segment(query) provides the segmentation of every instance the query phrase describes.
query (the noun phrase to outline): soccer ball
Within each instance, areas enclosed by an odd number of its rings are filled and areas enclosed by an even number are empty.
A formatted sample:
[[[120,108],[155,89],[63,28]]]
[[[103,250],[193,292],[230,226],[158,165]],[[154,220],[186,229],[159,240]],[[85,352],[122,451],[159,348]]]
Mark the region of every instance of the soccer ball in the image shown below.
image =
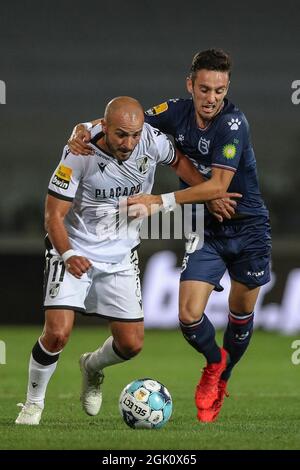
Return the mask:
[[[122,390],[119,401],[119,406],[120,412],[126,424],[132,428],[160,428],[164,426],[171,416],[172,410],[172,399],[170,394],[165,386],[159,382],[149,378],[144,378],[133,381]]]

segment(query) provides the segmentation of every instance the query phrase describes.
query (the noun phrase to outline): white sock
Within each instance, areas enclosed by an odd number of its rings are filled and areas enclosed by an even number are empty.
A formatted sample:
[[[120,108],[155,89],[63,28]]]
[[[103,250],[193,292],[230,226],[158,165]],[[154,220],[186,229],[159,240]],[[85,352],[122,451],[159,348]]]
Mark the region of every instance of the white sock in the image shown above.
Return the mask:
[[[121,357],[117,354],[115,352],[112,346],[113,341],[113,337],[111,335],[104,343],[101,347],[92,353],[88,359],[85,364],[87,368],[90,372],[95,372],[103,369],[108,366],[109,366],[126,361],[126,359]]]
[[[45,366],[35,361],[31,355],[29,363],[29,377],[27,393],[27,402],[34,403],[44,409],[44,402],[46,390],[51,377],[55,370],[57,365],[57,361],[49,365]]]

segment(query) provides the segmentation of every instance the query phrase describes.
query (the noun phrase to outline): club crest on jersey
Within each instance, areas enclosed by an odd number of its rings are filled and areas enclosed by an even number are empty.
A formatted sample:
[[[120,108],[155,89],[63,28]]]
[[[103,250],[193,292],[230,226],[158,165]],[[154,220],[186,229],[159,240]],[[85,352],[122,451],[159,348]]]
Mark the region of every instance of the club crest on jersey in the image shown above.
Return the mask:
[[[60,288],[60,284],[58,283],[52,283],[51,285],[50,283],[49,295],[51,298],[55,298],[58,294]]]
[[[145,174],[148,171],[149,167],[149,163],[147,155],[142,157],[137,159],[136,162],[137,168],[141,174]]]
[[[207,155],[209,151],[210,140],[204,139],[206,138],[201,137],[198,143],[198,148],[200,152],[204,155]]]

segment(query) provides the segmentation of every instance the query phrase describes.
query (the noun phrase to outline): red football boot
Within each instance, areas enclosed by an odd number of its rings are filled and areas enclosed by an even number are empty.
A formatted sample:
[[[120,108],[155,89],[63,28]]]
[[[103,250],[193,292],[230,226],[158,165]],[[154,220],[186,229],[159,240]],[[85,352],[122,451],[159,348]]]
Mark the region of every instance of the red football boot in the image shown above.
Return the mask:
[[[224,396],[228,397],[229,395],[226,389],[227,383],[227,382],[221,379],[220,380],[218,386],[218,397],[211,408],[207,409],[199,409],[198,412],[197,416],[200,422],[214,422],[217,418],[219,414],[224,401]]]
[[[215,410],[215,413],[213,421],[215,420],[220,412],[222,406],[224,401],[225,396],[229,398],[229,394],[226,389],[227,383],[227,381],[220,379],[219,384],[218,386],[219,390],[218,398],[215,403],[214,403],[212,408]]]
[[[228,354],[226,350],[220,347],[221,355],[221,361],[218,363],[213,363],[209,364],[203,369],[203,373],[201,379],[198,384],[196,388],[195,395],[195,399],[196,405],[199,410],[206,410],[211,408],[218,398],[219,394],[219,390],[218,386],[221,375],[225,369],[227,364],[227,360]]]

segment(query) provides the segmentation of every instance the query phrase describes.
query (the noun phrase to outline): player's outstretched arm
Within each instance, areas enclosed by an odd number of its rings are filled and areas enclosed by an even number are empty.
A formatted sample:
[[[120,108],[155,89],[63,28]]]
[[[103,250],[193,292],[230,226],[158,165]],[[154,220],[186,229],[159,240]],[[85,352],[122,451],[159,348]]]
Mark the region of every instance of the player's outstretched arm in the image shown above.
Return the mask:
[[[48,195],[46,199],[45,210],[45,228],[55,249],[62,257],[65,261],[66,268],[69,272],[77,278],[81,278],[82,274],[88,271],[92,264],[87,258],[77,255],[76,253],[72,254],[73,250],[64,224],[64,219],[68,212],[72,204],[72,202],[67,201]],[[68,252],[72,255],[68,257],[66,261],[63,256]]]
[[[232,171],[218,168],[212,168],[212,174],[211,179],[205,182],[183,190],[177,191],[174,194],[175,199],[177,204],[181,204],[197,202],[203,202],[215,199],[219,199],[229,197],[238,198],[243,196],[239,193],[227,193],[228,188],[230,184],[234,174]]]
[[[203,183],[206,181],[199,171],[195,167],[190,160],[177,149],[176,152],[176,160],[171,166],[174,170],[177,175],[190,186],[192,186]],[[222,198],[218,199],[212,200],[206,203],[208,209],[221,223],[224,218],[230,219],[235,212],[236,202],[234,199],[226,198]]]
[[[212,199],[231,198],[239,198],[243,196],[239,193],[227,193],[227,190],[233,176],[233,172],[217,168],[214,168],[212,172],[212,178],[209,180],[189,188],[171,193],[159,195],[154,195],[142,194],[134,196],[128,198],[128,206],[135,205],[143,205],[147,208],[148,214],[152,214],[151,206],[162,206],[167,210],[174,210],[177,204],[193,203],[198,202],[204,202]]]

